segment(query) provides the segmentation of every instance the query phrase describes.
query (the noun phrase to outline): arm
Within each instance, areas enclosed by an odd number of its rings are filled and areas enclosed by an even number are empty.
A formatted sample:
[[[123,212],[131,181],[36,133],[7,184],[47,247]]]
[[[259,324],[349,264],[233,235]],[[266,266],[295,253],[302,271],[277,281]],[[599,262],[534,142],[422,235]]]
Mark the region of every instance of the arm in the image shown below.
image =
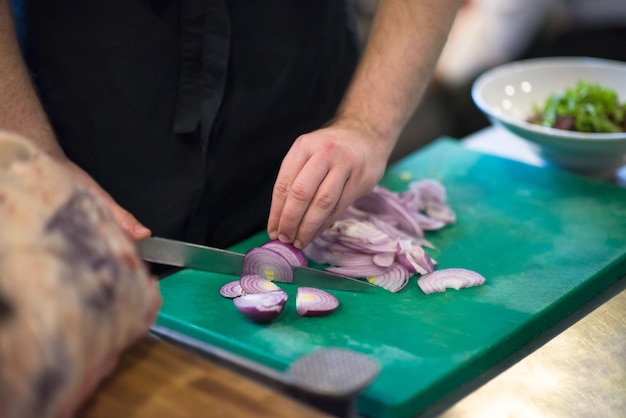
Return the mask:
[[[298,247],[306,246],[314,237],[329,226],[339,214],[358,198],[370,192],[382,177],[389,157],[403,128],[415,109],[429,81],[453,20],[463,0],[380,0],[363,57],[333,121],[327,126],[317,131],[300,136],[295,142],[283,161],[274,188],[267,232],[271,238],[293,243]]]
[[[11,8],[9,0],[0,0],[0,90],[2,94],[2,100],[0,100],[0,127],[5,130],[17,132],[31,140],[40,149],[58,160],[65,159],[63,152],[55,139],[54,134],[31,83],[17,43]]]
[[[122,208],[86,173],[76,165],[69,161],[56,140],[54,133],[33,86],[18,46],[11,8],[9,0],[0,0],[0,129],[17,133],[29,139],[38,149],[47,154],[68,170],[76,180],[85,184],[92,193],[102,198],[113,214],[120,226],[136,239],[146,238],[151,232],[138,222],[133,215]]]

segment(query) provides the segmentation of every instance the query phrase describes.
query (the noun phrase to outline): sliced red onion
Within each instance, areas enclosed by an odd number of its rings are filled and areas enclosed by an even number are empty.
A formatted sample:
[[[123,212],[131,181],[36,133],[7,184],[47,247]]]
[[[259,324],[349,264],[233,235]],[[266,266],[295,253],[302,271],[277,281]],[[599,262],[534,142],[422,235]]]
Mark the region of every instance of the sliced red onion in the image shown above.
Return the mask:
[[[226,283],[220,288],[219,293],[222,296],[228,298],[233,298],[238,297],[244,294],[244,293],[239,280],[234,280],[236,281],[231,281]]]
[[[389,268],[377,266],[372,263],[370,258],[370,262],[368,265],[356,266],[332,266],[325,269],[332,273],[349,277],[356,278],[362,278],[381,275]]]
[[[447,224],[451,224],[456,222],[456,213],[447,205],[443,203],[433,202],[428,204],[426,209],[426,213],[429,218],[439,220]]]
[[[320,316],[329,314],[338,308],[339,302],[335,296],[323,290],[309,287],[298,287],[296,295],[296,307],[298,315],[305,317]]]
[[[241,276],[239,281],[240,287],[244,294],[262,293],[281,290],[278,286],[264,277],[260,275],[256,274],[248,274]]]
[[[407,285],[411,274],[409,272],[403,265],[397,263],[388,268],[383,274],[376,276],[366,278],[370,283],[374,284],[387,290],[394,293],[398,292],[403,289]]]
[[[379,253],[372,256],[372,260],[374,264],[380,267],[389,267],[394,263],[396,258],[396,254],[393,252],[382,252],[384,253]]]
[[[271,249],[283,255],[288,261],[292,266],[298,266],[305,267],[308,265],[308,261],[303,251],[295,247],[291,244],[287,243],[277,240],[272,240],[262,245],[262,247]]]
[[[421,290],[426,294],[445,292],[447,288],[452,288],[458,290],[462,288],[477,286],[485,283],[486,279],[480,274],[471,270],[460,268],[448,268],[431,272],[422,276],[418,279],[417,283]]]
[[[409,240],[398,240],[398,253],[397,260],[412,273],[426,274],[434,270],[434,262],[421,246],[412,244],[414,243]]]
[[[268,292],[243,295],[234,299],[233,300],[235,307],[245,316],[257,323],[266,323],[270,322],[279,316],[283,309],[288,298],[287,292],[281,290]]]
[[[423,247],[435,248],[423,235],[424,231],[437,230],[455,221],[454,214],[445,202],[445,188],[438,181],[430,179],[411,183],[407,192],[400,194],[391,191],[381,186],[376,186],[372,192],[358,200],[341,214],[337,221],[315,239],[304,251],[308,258],[318,263],[331,265],[326,269],[334,273],[356,278],[372,277],[380,283],[386,283],[386,271],[397,264],[407,270],[409,276],[413,274],[427,274],[433,271],[437,262],[426,253]],[[389,288],[398,289],[406,285],[403,280],[396,280],[401,285],[389,284]],[[405,275],[397,269],[390,270],[389,275]]]
[[[292,266],[288,260],[281,254],[269,248],[257,247],[250,250],[245,254],[242,267],[242,275],[253,274],[261,275],[268,280],[273,281],[289,283],[293,283],[293,273]]]
[[[389,242],[390,238],[383,232],[367,221],[363,221],[345,220],[346,221],[341,221],[335,224],[335,227],[340,235],[340,237],[345,239],[351,242],[350,238],[357,242],[366,242],[375,246],[380,245],[386,246]]]
[[[419,236],[423,236],[423,231],[416,217],[417,212],[413,211],[405,202],[401,200],[399,195],[381,186],[376,186],[373,191],[357,200],[353,205],[357,208],[375,214],[386,214],[392,217],[402,229],[408,232]]]

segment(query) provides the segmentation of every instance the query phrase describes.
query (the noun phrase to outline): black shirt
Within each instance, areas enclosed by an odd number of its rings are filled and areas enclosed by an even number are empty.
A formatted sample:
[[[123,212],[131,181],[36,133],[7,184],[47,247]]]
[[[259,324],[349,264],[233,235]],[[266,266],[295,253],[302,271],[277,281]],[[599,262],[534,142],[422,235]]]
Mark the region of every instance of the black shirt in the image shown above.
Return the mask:
[[[68,157],[82,167],[124,207],[158,235],[225,247],[265,228],[272,188],[281,160],[297,136],[320,127],[332,117],[357,62],[358,46],[348,4],[339,0],[150,0],[22,0],[18,12],[23,48],[35,82],[59,140]]]

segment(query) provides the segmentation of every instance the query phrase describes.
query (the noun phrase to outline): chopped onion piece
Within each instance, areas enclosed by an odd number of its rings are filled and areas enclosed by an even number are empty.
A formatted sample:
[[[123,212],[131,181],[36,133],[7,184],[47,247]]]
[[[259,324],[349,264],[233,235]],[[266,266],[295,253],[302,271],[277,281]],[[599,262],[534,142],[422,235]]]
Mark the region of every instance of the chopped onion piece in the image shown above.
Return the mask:
[[[375,265],[382,267],[390,267],[394,262],[396,257],[394,252],[385,252],[383,253],[379,253],[372,256],[372,260]]]
[[[308,261],[302,250],[295,247],[291,244],[287,243],[277,240],[271,240],[261,246],[264,248],[268,248],[277,252],[283,255],[292,266],[298,266],[305,267],[308,265]]]
[[[414,245],[410,240],[398,240],[398,261],[408,269],[412,273],[426,274],[434,270],[434,265],[433,261],[420,245]]]
[[[273,291],[281,290],[278,286],[264,277],[260,275],[256,274],[246,274],[241,277],[239,281],[243,293],[248,294],[261,293]]]
[[[289,283],[293,283],[293,273],[292,266],[286,258],[281,254],[269,248],[257,247],[250,250],[245,254],[242,267],[242,275],[253,274],[257,274],[263,276],[268,280],[273,281]]]
[[[413,211],[405,202],[401,200],[399,195],[381,186],[375,186],[373,191],[354,202],[354,206],[359,209],[375,214],[386,214],[393,218],[402,229],[408,232],[419,236],[423,236],[423,231],[418,221],[417,212]]]
[[[296,307],[298,315],[305,317],[320,316],[329,314],[338,308],[339,302],[335,296],[323,290],[309,287],[298,287],[296,295]]]
[[[244,293],[239,280],[234,280],[236,281],[231,281],[226,283],[220,288],[219,293],[222,296],[226,298],[233,298],[238,297],[244,294]]]
[[[303,251],[306,256],[317,263],[329,265],[327,271],[355,278],[366,278],[393,291],[397,291],[406,285],[406,280],[393,278],[397,275],[401,277],[417,274],[423,275],[432,272],[438,263],[425,252],[424,247],[434,248],[433,244],[424,238],[424,231],[436,230],[456,221],[455,214],[446,202],[446,189],[438,180],[427,179],[409,184],[409,190],[403,193],[397,193],[378,185],[368,194],[357,200],[342,213],[333,224],[314,239]],[[392,277],[390,284],[388,275]]]
[[[477,286],[485,283],[486,279],[480,274],[471,270],[460,268],[448,268],[431,272],[422,276],[418,279],[417,283],[421,290],[426,294],[445,292],[447,288],[452,288],[458,290],[462,288]]]
[[[372,263],[370,258],[370,262],[368,265],[358,266],[351,266],[333,267],[333,266],[326,268],[326,271],[339,275],[355,278],[362,278],[366,277],[382,275],[389,268],[377,266]]]
[[[287,292],[281,290],[268,292],[243,295],[234,299],[233,300],[235,307],[245,316],[258,323],[266,323],[270,322],[279,316],[283,309],[288,298]]]
[[[402,265],[397,263],[388,268],[382,275],[367,278],[368,282],[369,282],[385,289],[391,292],[396,293],[403,289],[408,283],[410,275],[409,271]]]
[[[456,223],[456,213],[447,205],[443,203],[433,202],[429,203],[426,209],[426,213],[430,218],[434,219],[439,220],[447,224]]]

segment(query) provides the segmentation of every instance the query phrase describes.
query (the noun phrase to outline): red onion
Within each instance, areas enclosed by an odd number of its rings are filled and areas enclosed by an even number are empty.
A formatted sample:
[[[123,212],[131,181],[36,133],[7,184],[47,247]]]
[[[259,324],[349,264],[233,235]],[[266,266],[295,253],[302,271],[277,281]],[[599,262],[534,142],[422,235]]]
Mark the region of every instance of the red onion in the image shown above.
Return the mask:
[[[228,282],[221,287],[219,291],[220,295],[227,298],[233,298],[241,296],[244,293],[239,280],[238,280]]]
[[[432,179],[425,179],[425,180],[413,182],[409,184],[409,190],[400,195],[400,199],[406,203],[410,208],[417,212],[421,211],[425,212],[428,217],[432,219],[444,222],[446,224],[454,223],[456,220],[456,215],[452,209],[446,204],[446,188],[439,182]]]
[[[275,251],[283,255],[292,266],[298,266],[305,267],[308,265],[308,261],[302,250],[299,249],[288,243],[283,242],[278,240],[272,240],[262,245],[263,248],[267,248]]]
[[[304,254],[310,259],[320,264],[328,264],[327,270],[339,274],[356,278],[365,278],[391,291],[398,291],[406,286],[408,278],[413,274],[427,274],[433,271],[437,262],[426,253],[423,247],[435,247],[423,237],[424,231],[436,230],[456,221],[455,214],[446,202],[446,189],[439,181],[429,179],[410,183],[407,191],[403,193],[396,193],[377,185],[371,193],[357,200],[340,215],[335,223],[321,234],[304,249]]]
[[[242,275],[253,274],[261,275],[268,280],[273,281],[289,283],[293,283],[293,273],[292,266],[288,260],[281,254],[269,248],[257,247],[250,250],[245,254],[242,267]]]
[[[372,262],[370,256],[369,263],[365,265],[339,266],[332,266],[325,269],[332,273],[349,277],[356,278],[362,278],[381,275],[385,272],[388,268],[377,266]]]
[[[429,294],[441,292],[445,292],[447,288],[452,288],[458,290],[462,288],[476,286],[484,284],[487,280],[480,274],[471,270],[460,268],[448,268],[431,272],[422,276],[418,279],[417,283],[420,288],[425,294]]]
[[[338,308],[339,302],[335,296],[323,290],[309,287],[298,287],[296,295],[296,307],[298,315],[305,317],[320,316],[329,314]]]
[[[382,267],[389,267],[394,263],[396,258],[396,254],[393,252],[384,252],[382,253],[374,254],[372,257],[372,262],[376,265]]]
[[[415,244],[409,240],[398,240],[398,261],[412,273],[426,274],[433,271],[435,262],[431,259],[421,246]]]
[[[388,268],[383,274],[376,276],[366,278],[370,283],[374,284],[394,293],[398,292],[404,288],[408,283],[410,275],[409,271],[401,264],[397,263]]]
[[[391,218],[404,230],[418,236],[423,236],[423,231],[416,216],[417,212],[414,211],[401,200],[398,194],[391,191],[381,186],[376,186],[372,192],[355,201],[353,205],[357,208],[374,214],[387,215]]]
[[[266,323],[270,322],[279,316],[283,309],[288,297],[287,293],[282,290],[268,292],[243,295],[234,299],[233,300],[235,307],[245,316],[257,323]]]
[[[262,293],[281,290],[278,286],[264,277],[260,275],[256,274],[248,274],[241,276],[239,282],[240,286],[244,294]]]

